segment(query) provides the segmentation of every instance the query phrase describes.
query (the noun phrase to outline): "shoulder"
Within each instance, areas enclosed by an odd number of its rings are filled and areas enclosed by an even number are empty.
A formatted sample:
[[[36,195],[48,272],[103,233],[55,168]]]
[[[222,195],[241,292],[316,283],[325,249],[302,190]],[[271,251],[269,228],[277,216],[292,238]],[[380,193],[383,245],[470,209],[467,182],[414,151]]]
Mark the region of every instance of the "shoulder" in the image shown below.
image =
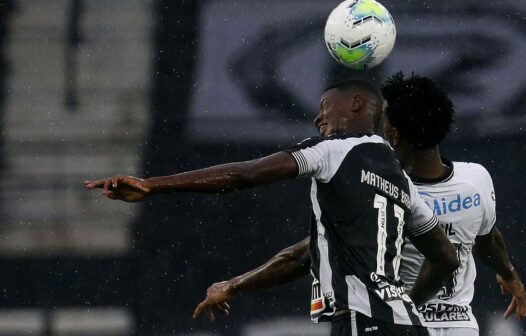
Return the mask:
[[[354,146],[366,143],[374,143],[383,144],[389,146],[386,140],[381,137],[377,135],[361,134],[336,134],[326,137],[314,137],[308,138],[298,143],[290,148],[289,151],[294,150],[299,150],[319,146],[327,147],[338,146],[354,147]]]
[[[482,165],[478,163],[470,162],[453,162],[455,175],[460,178],[465,179],[473,180],[477,182],[487,180],[491,181],[491,176],[487,169]]]
[[[318,144],[323,142],[326,139],[318,136],[317,137],[313,137],[307,138],[292,146],[291,145],[291,149],[295,149],[300,150],[298,149],[303,149],[315,146]]]
[[[486,168],[482,165],[477,163],[467,162],[454,162],[455,178],[459,181],[471,186],[473,188],[480,192],[485,193],[493,193],[494,188],[492,179],[490,174]]]

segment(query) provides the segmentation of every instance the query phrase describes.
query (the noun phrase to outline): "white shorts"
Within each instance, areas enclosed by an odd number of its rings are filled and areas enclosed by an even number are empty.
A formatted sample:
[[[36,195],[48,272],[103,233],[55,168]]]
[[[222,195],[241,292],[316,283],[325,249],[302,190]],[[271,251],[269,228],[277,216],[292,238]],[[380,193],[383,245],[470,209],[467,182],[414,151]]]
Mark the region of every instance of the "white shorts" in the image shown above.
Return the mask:
[[[432,336],[479,336],[479,332],[477,329],[471,328],[459,327],[461,328],[429,328],[428,326],[429,335]]]

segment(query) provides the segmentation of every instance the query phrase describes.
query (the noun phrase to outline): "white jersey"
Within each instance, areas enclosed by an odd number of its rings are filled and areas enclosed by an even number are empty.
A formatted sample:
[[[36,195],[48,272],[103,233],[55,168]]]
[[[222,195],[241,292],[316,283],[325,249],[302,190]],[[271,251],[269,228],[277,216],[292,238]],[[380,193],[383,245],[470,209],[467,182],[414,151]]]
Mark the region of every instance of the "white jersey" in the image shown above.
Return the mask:
[[[493,185],[490,175],[483,166],[474,163],[456,162],[446,162],[450,168],[449,173],[442,178],[435,180],[412,178],[421,196],[432,209],[437,216],[449,239],[456,249],[460,264],[453,276],[439,292],[436,296],[420,308],[426,326],[435,328],[465,327],[478,329],[478,325],[470,306],[473,297],[476,272],[475,264],[472,253],[472,248],[477,236],[488,234],[496,221],[495,206],[495,197]],[[423,255],[407,239],[403,252],[403,259],[400,273],[403,281],[409,288],[413,286],[424,259]]]

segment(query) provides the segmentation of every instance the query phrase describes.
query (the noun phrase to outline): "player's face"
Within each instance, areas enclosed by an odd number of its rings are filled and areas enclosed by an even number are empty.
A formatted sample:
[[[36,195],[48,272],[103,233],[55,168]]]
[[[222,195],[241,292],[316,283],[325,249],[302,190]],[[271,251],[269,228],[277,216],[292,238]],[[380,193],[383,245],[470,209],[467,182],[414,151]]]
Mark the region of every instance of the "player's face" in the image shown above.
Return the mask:
[[[346,93],[344,91],[336,89],[332,89],[325,92],[322,96],[320,102],[319,113],[314,122],[315,127],[318,129],[320,136],[325,137],[332,134],[349,132],[348,131],[350,120],[350,104],[352,104],[352,94]]]

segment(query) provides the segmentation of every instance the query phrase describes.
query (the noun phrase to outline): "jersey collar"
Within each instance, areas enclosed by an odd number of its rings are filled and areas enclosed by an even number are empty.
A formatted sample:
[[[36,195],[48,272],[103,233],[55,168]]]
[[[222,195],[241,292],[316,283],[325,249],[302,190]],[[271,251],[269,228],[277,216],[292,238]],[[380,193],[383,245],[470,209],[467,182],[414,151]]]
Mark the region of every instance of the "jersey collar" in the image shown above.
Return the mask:
[[[441,158],[443,163],[447,168],[446,172],[443,175],[436,178],[427,178],[416,176],[409,174],[408,174],[411,179],[415,185],[430,184],[434,184],[443,183],[448,181],[453,177],[454,173],[454,167],[453,162],[443,157]]]

